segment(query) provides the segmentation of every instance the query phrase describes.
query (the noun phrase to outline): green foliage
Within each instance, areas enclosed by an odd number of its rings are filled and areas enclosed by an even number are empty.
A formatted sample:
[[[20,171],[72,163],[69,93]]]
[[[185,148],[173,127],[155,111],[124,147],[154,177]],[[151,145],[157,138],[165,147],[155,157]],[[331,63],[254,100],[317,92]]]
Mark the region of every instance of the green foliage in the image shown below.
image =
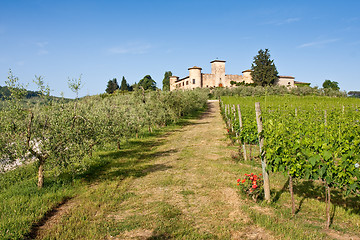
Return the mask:
[[[338,82],[329,80],[325,80],[322,86],[323,86],[324,89],[331,89],[336,91],[340,89],[338,85]]]
[[[164,75],[163,83],[163,87],[162,90],[165,91],[169,91],[170,89],[170,76],[172,76],[172,72],[170,71],[166,71]]]
[[[255,123],[254,110],[254,102],[261,102],[262,109],[263,131],[257,136],[262,136],[265,141],[262,154],[267,162],[267,169],[275,173],[279,172],[289,176],[293,179],[300,179],[304,181],[318,181],[326,187],[326,203],[330,206],[331,193],[334,189],[346,196],[350,194],[360,195],[360,152],[359,148],[360,142],[360,127],[359,120],[360,114],[357,108],[359,103],[358,99],[347,98],[303,97],[290,96],[286,97],[268,96],[263,97],[222,98],[221,104],[225,121],[229,122],[231,127],[230,136],[244,143],[249,142],[247,138],[257,134],[256,128],[246,132],[253,124],[245,123],[244,128],[237,128],[238,119],[233,107],[229,107],[229,102],[241,104],[242,115],[243,119],[251,118]],[[327,228],[330,224],[330,217],[329,210],[327,210]],[[245,109],[253,109],[248,111]]]
[[[11,101],[5,108],[0,109],[0,128],[2,132],[0,136],[0,145],[1,167],[6,167],[17,161],[23,162],[34,161],[34,163],[20,167],[26,171],[19,175],[17,169],[0,174],[0,194],[1,198],[15,203],[9,208],[0,207],[1,212],[7,216],[0,224],[0,238],[22,239],[25,234],[29,232],[32,224],[39,221],[46,212],[74,192],[68,192],[66,185],[71,185],[78,175],[85,174],[92,170],[89,158],[96,149],[120,147],[131,138],[139,138],[149,135],[154,130],[178,121],[183,117],[205,107],[207,99],[207,93],[203,91],[184,91],[173,92],[153,91],[145,92],[138,89],[134,92],[123,94],[113,94],[105,97],[99,96],[84,97],[75,101],[49,101],[45,104],[37,104],[28,109]],[[43,190],[38,190],[36,184],[36,173],[43,164],[45,177]],[[36,77],[35,81],[42,92],[48,93],[48,88],[45,84],[42,77]],[[69,84],[77,95],[81,87],[80,77]],[[133,173],[128,173],[128,167],[122,169],[123,174],[141,174],[145,171],[140,170]],[[13,85],[19,86],[18,79],[11,76]],[[70,180],[65,182],[64,176],[68,176]],[[136,149],[144,149],[143,145]],[[24,194],[19,197],[19,193]],[[31,199],[35,199],[35,204]]]
[[[316,180],[320,179],[331,187],[340,189],[347,193],[360,191],[360,173],[356,166],[360,159],[360,152],[358,146],[360,142],[360,126],[357,120],[360,116],[355,104],[358,104],[357,99],[343,98],[338,99],[315,97],[284,97],[269,96],[258,98],[239,98],[238,102],[242,103],[241,108],[244,125],[243,129],[238,128],[236,116],[232,110],[223,113],[234,123],[234,131],[238,131],[239,141],[248,142],[256,132],[254,112],[254,101],[261,101],[263,110],[263,135],[265,139],[264,149],[269,169],[274,172],[283,172],[296,178]],[[251,123],[246,122],[248,118],[252,119]]]
[[[156,82],[152,79],[150,75],[146,75],[144,78],[139,81],[138,86],[139,87],[143,87],[145,91],[146,90],[156,90]]]
[[[128,83],[127,82],[124,76],[123,76],[120,88],[121,91],[132,91],[132,89]]]
[[[321,89],[309,87],[288,88],[284,86],[272,86],[268,87],[254,86],[256,87],[250,86],[239,86],[235,88],[216,88],[212,90],[210,97],[216,99],[222,96],[265,96],[274,95],[285,96],[289,95],[304,96],[322,96],[341,97],[345,97],[347,96],[346,92],[337,91],[330,89]]]
[[[230,81],[231,86],[232,85],[239,86],[256,86],[256,84],[254,83],[246,83],[245,81],[239,82],[234,81]]]
[[[111,94],[115,92],[115,91],[119,89],[119,84],[118,86],[117,79],[115,78],[113,79],[108,81],[107,87],[106,89],[106,93]],[[124,81],[124,76],[123,79]]]
[[[252,79],[256,85],[264,86],[268,86],[273,85],[278,79],[278,72],[275,67],[274,60],[270,60],[270,54],[268,49],[264,50],[260,49],[255,57],[251,68],[252,72],[251,73]]]
[[[26,94],[26,90],[25,87],[21,84],[20,83],[18,77],[15,77],[12,72],[10,68],[9,70],[8,77],[5,83],[7,86],[8,91],[9,89],[10,94],[9,98],[13,100],[20,100],[24,98]]]
[[[349,96],[353,97],[360,98],[360,91],[349,91],[348,94]]]
[[[76,98],[78,98],[80,89],[84,86],[83,85],[81,81],[82,74],[81,76],[80,74],[79,78],[71,78],[73,79],[68,78],[68,85],[69,89],[75,93],[76,94]]]

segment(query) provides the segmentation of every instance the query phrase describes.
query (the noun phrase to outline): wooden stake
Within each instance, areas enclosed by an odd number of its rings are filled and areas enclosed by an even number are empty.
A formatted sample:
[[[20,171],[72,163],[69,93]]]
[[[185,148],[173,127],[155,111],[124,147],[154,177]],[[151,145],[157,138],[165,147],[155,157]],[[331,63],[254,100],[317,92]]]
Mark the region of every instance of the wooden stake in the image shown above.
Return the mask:
[[[256,116],[257,124],[259,139],[260,154],[261,158],[262,170],[263,174],[264,186],[265,200],[268,202],[270,202],[270,190],[269,175],[266,169],[267,166],[266,161],[265,155],[265,151],[263,151],[264,141],[264,139],[262,135],[263,129],[260,104],[259,102],[256,102],[255,105]]]
[[[291,175],[289,173],[289,190],[291,195],[292,209],[291,208],[292,212],[292,216],[295,216],[295,203],[294,198],[293,183],[293,179]]]
[[[240,105],[237,105],[238,113],[239,121],[240,129],[242,132],[243,127],[242,118],[241,112]],[[245,142],[242,143],[243,147],[243,155],[245,162],[247,159],[246,149]]]

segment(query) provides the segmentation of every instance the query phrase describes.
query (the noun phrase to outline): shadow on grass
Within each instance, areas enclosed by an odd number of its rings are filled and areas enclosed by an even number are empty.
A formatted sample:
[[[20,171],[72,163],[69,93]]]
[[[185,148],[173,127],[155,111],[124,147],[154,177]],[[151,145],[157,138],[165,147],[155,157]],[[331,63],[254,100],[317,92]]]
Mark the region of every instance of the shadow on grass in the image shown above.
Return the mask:
[[[123,148],[117,151],[97,152],[94,157],[87,161],[87,170],[78,173],[73,170],[68,170],[56,177],[54,176],[45,178],[44,188],[41,192],[45,194],[47,190],[55,192],[57,188],[70,190],[74,187],[73,183],[78,187],[85,185],[82,182],[89,184],[96,182],[110,180],[122,180],[128,177],[138,178],[154,172],[164,171],[172,167],[166,163],[158,164],[154,163],[153,159],[173,154],[178,151],[172,149],[164,151],[155,149],[164,144],[167,137],[175,132],[181,131],[181,129],[174,127],[167,127],[150,133],[144,134],[143,138],[131,140],[121,146]],[[46,224],[46,222],[58,213],[60,208],[68,202],[74,195],[67,193],[60,202],[48,211],[44,213],[43,217],[37,222],[33,224],[29,233],[24,235],[24,239],[34,239],[38,237],[39,229]],[[179,126],[195,125],[195,122],[184,119],[181,122],[173,125]],[[198,111],[186,118],[189,119],[194,119],[199,117],[203,111]],[[30,180],[35,183],[35,179],[29,176]],[[159,235],[159,240],[163,237]],[[82,180],[80,181],[73,181],[75,180]]]
[[[283,193],[287,191],[288,191],[289,183],[289,177],[286,182],[282,188],[282,189],[278,191],[274,190],[270,191],[273,193],[274,193],[274,198],[273,196],[272,202],[274,203],[278,202],[278,201]]]
[[[331,189],[331,202],[334,207],[342,207],[347,210],[351,210],[351,213],[360,214],[360,206],[359,204],[360,200],[360,196],[351,195],[345,196],[341,190],[335,189]],[[309,198],[317,199],[321,201],[325,201],[325,187],[322,185],[314,183],[314,181],[303,181],[294,185],[294,190],[297,195],[303,197],[304,199]]]
[[[325,188],[324,186],[313,181],[298,181],[294,186],[294,194],[301,197],[298,207],[295,213],[297,214],[301,210],[303,203],[306,199],[316,199],[320,201],[325,201]],[[348,210],[352,213],[360,215],[360,206],[359,204],[360,200],[360,196],[351,195],[346,197],[341,190],[335,189],[331,189],[331,202],[333,206],[333,210],[331,218],[331,222],[334,217],[336,208],[341,207]],[[288,179],[284,185],[281,190],[271,190],[274,192],[274,196],[272,202],[276,203],[284,192],[289,191],[288,189],[289,183]]]
[[[58,213],[61,206],[65,205],[71,198],[72,197],[65,197],[63,200],[54,207],[47,212],[45,214],[38,222],[32,225],[31,230],[27,235],[25,235],[23,239],[26,240],[35,239],[37,236],[40,229],[47,221]]]
[[[124,149],[103,153],[99,153],[99,161],[90,166],[87,171],[77,176],[89,183],[99,180],[110,179],[117,177],[123,179],[127,177],[142,177],[149,173],[157,171],[162,171],[171,167],[161,164],[154,164],[150,161],[156,158],[170,155],[177,152],[176,150],[154,151],[153,148],[164,144],[164,139],[147,139],[143,140],[132,140],[128,142]]]

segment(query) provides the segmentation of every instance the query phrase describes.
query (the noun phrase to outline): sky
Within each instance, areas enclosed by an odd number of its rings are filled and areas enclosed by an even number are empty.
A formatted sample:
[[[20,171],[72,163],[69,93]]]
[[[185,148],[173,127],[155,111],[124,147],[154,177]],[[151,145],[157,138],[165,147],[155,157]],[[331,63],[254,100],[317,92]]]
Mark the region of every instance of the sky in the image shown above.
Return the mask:
[[[338,82],[341,89],[346,91],[360,90],[360,0],[331,1],[327,0],[279,0],[275,1],[251,0],[184,0],[180,1],[166,0],[113,0],[64,0],[60,1],[42,0],[0,0],[0,86],[5,86],[9,70],[29,89],[36,90],[36,86],[33,82],[35,76],[42,76],[52,91],[51,95],[74,98],[75,94],[68,87],[68,79],[77,79],[81,76],[83,86],[79,96],[99,94],[105,92],[107,82],[116,77],[120,85],[123,75],[129,84],[137,82],[146,75],[150,75],[157,83],[157,87],[161,88],[165,71],[172,71],[173,75],[184,77],[188,75],[188,68],[196,65],[203,68],[204,73],[211,73],[210,61],[217,59],[226,60],[226,74],[241,74],[242,71],[250,68],[254,57],[260,49],[268,49],[280,75],[294,76],[296,81],[310,82],[312,86],[321,86],[326,79]]]

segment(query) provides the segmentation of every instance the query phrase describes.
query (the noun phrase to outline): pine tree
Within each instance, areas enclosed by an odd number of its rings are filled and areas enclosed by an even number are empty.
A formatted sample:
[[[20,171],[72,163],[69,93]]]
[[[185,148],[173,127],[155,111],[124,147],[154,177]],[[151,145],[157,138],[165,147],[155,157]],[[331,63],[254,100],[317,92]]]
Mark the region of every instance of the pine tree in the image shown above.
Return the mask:
[[[123,76],[120,89],[122,91],[128,91],[129,90],[127,82],[124,76]]]
[[[325,80],[322,86],[323,86],[324,89],[332,89],[336,91],[340,89],[338,85],[338,82],[329,80]]]
[[[172,72],[170,71],[166,71],[164,75],[163,83],[163,87],[162,90],[165,91],[169,91],[170,89],[170,76],[172,76]]]
[[[150,75],[146,75],[144,78],[139,81],[138,86],[140,87],[141,85],[144,89],[145,90],[149,89],[154,90],[156,90],[156,82],[152,79]]]
[[[106,89],[106,93],[112,94],[113,93],[118,89],[119,89],[119,84],[118,86],[117,79],[115,78],[113,79],[108,81],[107,87]]]
[[[252,79],[256,85],[265,86],[271,85],[275,84],[278,79],[278,72],[274,63],[274,60],[270,60],[270,54],[268,49],[262,50],[261,48],[258,52],[258,56],[257,54],[254,58],[254,61],[251,68],[252,70],[251,75]]]

